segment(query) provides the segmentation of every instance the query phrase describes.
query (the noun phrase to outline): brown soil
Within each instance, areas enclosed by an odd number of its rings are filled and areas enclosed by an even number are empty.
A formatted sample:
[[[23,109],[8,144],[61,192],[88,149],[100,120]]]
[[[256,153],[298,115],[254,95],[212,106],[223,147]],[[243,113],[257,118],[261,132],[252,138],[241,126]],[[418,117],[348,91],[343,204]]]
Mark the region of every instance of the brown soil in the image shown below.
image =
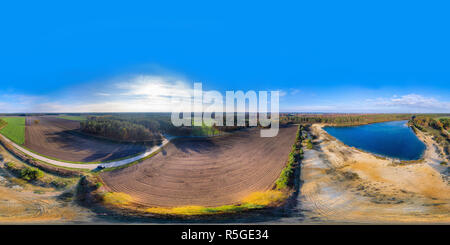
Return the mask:
[[[101,140],[80,134],[76,131],[80,126],[79,122],[53,117],[26,117],[26,123],[25,142],[24,146],[40,154],[62,160],[78,162],[91,162],[108,161],[133,155],[145,151],[145,146],[138,144],[132,144],[118,143]],[[39,120],[38,124],[33,123],[35,120]]]
[[[383,159],[370,154],[345,145],[329,135],[318,125],[312,125],[312,134],[317,136],[314,149],[305,151],[305,158],[302,163],[302,173],[301,177],[304,183],[301,189],[300,200],[307,216],[313,220],[320,220],[328,222],[389,223],[450,223],[450,185],[440,173],[433,166],[436,155],[427,153],[435,150],[427,143],[428,149],[424,159],[421,163],[404,164],[388,159]]]
[[[129,194],[135,203],[146,206],[174,207],[178,206],[197,205],[210,207],[236,203],[253,192],[271,189],[285,166],[291,147],[294,142],[297,129],[296,125],[285,128],[280,128],[278,136],[271,138],[261,138],[259,129],[255,129],[237,132],[231,135],[202,139],[178,139],[169,144],[162,152],[147,160],[137,165],[111,172],[107,172],[100,174],[108,189],[115,192],[123,192]]]

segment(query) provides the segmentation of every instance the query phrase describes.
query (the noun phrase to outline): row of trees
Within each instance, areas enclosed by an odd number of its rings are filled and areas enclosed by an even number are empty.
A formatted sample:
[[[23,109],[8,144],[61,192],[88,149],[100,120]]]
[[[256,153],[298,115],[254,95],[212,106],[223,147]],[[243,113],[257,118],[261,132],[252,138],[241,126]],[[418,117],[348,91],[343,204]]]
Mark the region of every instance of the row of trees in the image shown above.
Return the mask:
[[[307,124],[320,123],[331,124],[339,126],[345,126],[360,125],[372,123],[391,121],[400,120],[408,120],[414,115],[410,114],[285,114],[280,117],[280,124],[289,123],[294,123]]]
[[[90,117],[85,121],[81,123],[81,131],[86,133],[104,137],[117,140],[124,141],[143,141],[152,140],[156,137],[150,130],[141,125],[126,121],[120,120],[116,120],[111,118],[97,117]]]
[[[450,133],[449,135],[450,118],[444,118],[436,119],[430,116],[419,116],[417,117],[413,117],[410,123],[416,128],[420,130],[431,134],[436,142],[442,146],[446,154],[448,159],[450,160]]]
[[[444,130],[448,131],[450,128],[450,118],[440,118],[436,119],[432,117],[428,116],[420,116],[416,117],[413,117],[413,118],[412,122],[417,126],[422,127],[430,127],[437,130]]]
[[[186,126],[177,127],[172,124],[171,119],[171,114],[167,113],[123,113],[121,114],[89,116],[87,120],[81,123],[81,127],[82,131],[87,133],[106,137],[121,140],[133,140],[135,141],[144,140],[148,137],[155,137],[155,135],[165,134],[166,133],[171,135],[182,136],[197,135],[205,133],[209,135],[212,131],[216,133],[232,131],[243,128],[246,126],[217,126],[207,127],[204,125],[200,127]],[[248,127],[248,118],[246,118],[245,123]],[[226,116],[224,118],[224,125],[225,125]]]
[[[87,121],[81,123],[81,127],[84,132],[109,138],[126,141],[138,141],[149,140],[161,134],[167,134],[179,136],[197,135],[202,132],[228,132],[240,129],[249,126],[248,121],[248,114],[245,115],[245,126],[222,126],[213,125],[209,130],[205,130],[204,125],[200,131],[198,127],[188,126],[176,127],[172,124],[170,113],[120,113],[122,114],[102,115],[92,116],[88,117]],[[305,124],[322,123],[331,124],[339,126],[349,126],[397,120],[408,120],[412,118],[413,114],[280,114],[280,124],[287,124],[294,123]],[[441,121],[442,125],[448,125],[448,121]],[[234,116],[235,123],[237,119],[237,113]],[[226,115],[223,116],[224,124],[225,125]]]
[[[450,118],[440,118],[439,120],[442,125],[442,127],[446,129],[447,131],[450,130]]]
[[[276,182],[276,189],[281,190],[285,189],[288,187],[292,187],[294,184],[293,178],[295,173],[295,169],[303,158],[304,153],[302,147],[302,141],[306,139],[307,135],[305,131],[305,126],[299,125],[297,130],[295,142],[292,146],[291,151],[288,158],[288,161],[285,168],[281,172],[279,177]]]

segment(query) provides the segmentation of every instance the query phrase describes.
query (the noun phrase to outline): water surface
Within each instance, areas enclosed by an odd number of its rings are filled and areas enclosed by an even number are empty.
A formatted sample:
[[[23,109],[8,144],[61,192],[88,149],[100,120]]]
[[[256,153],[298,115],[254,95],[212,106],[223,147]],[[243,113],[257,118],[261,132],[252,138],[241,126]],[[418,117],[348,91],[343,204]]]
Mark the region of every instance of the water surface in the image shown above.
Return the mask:
[[[325,127],[324,129],[330,134],[347,145],[361,149],[382,156],[404,160],[416,160],[421,158],[426,147],[424,143],[418,139],[412,130],[406,125],[407,121],[394,121],[390,122],[378,123],[360,126],[342,127]]]

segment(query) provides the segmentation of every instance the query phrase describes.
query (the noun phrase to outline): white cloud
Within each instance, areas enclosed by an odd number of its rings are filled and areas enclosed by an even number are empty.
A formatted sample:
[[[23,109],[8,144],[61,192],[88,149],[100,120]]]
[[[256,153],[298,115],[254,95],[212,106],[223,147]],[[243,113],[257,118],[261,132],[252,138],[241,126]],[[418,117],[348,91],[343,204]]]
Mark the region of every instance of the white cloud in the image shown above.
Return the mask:
[[[97,85],[91,85],[87,88],[75,88],[55,96],[40,96],[5,93],[0,93],[0,113],[37,112],[169,112],[173,110],[172,98],[185,99],[193,95],[192,83],[181,77],[173,76],[138,75],[118,80],[114,80]],[[300,90],[291,88],[285,91],[280,89],[280,96],[294,96],[298,102],[286,104],[279,110],[286,111],[309,112],[392,112],[425,113],[450,112],[450,102],[417,94],[395,95],[389,97],[375,98],[358,101],[342,101],[338,102],[331,100],[318,103],[303,104],[308,101],[293,95],[299,94]],[[185,102],[186,106],[191,106]]]
[[[290,108],[286,110],[286,109],[282,111],[302,112],[338,112],[339,108],[338,106],[332,105],[305,105],[303,106],[298,106],[288,107]]]
[[[90,87],[87,91],[85,87],[71,90],[61,94],[61,96],[49,98],[45,97],[21,95],[5,95],[1,96],[0,113],[29,112],[168,112],[172,111],[173,107],[172,99],[177,98],[182,100],[193,96],[193,89],[189,82],[179,77],[163,76],[139,75],[133,77],[114,81]],[[187,102],[183,106],[190,106]]]
[[[291,95],[295,95],[301,92],[299,89],[291,89],[290,92]]]
[[[14,93],[4,93],[0,94],[0,113],[11,113],[32,112],[33,110],[33,106],[39,103],[43,103],[47,100],[46,98],[42,96],[26,95]]]
[[[446,112],[450,111],[450,102],[441,101],[433,97],[427,97],[417,94],[410,94],[401,96],[395,95],[390,98],[378,98],[374,100],[370,100],[367,102],[380,106],[401,108],[412,110],[415,110],[419,112]]]
[[[391,97],[383,97],[372,99],[366,99],[362,101],[329,102],[325,103],[322,101],[320,105],[316,104],[309,104],[296,106],[294,105],[286,105],[286,107],[281,109],[283,111],[306,112],[330,112],[337,113],[341,112],[356,113],[436,113],[450,113],[450,102],[439,100],[433,97],[428,97],[417,94],[407,94],[405,95],[394,95]]]

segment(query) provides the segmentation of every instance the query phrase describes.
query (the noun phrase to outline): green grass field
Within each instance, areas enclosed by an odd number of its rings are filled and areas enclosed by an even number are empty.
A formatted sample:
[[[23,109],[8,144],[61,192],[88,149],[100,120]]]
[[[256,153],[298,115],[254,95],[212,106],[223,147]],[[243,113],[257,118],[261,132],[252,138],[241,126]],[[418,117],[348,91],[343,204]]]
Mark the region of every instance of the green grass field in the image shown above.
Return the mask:
[[[1,129],[0,128],[0,133],[2,134],[14,142],[20,145],[24,144],[25,140],[25,118],[23,117],[3,117],[5,118],[0,118],[1,119],[7,123],[8,124]]]
[[[57,118],[68,119],[66,120],[81,121],[79,122],[84,121],[87,119],[86,116],[58,116]]]

